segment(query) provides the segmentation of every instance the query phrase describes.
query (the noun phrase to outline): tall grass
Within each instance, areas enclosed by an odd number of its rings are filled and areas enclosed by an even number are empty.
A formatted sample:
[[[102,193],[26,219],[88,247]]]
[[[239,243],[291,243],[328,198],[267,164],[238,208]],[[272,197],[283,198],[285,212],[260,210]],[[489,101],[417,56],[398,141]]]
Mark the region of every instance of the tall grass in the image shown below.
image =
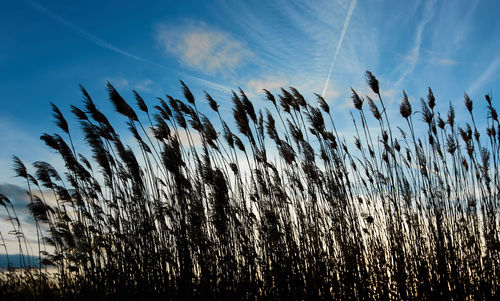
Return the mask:
[[[317,94],[318,107],[308,101],[294,88],[283,89],[277,97],[265,89],[265,95],[273,111],[257,111],[243,91],[233,92],[233,123],[219,115],[219,105],[209,94],[205,96],[215,118],[208,119],[198,108],[199,101],[181,81],[185,101],[168,96],[149,105],[134,91],[138,111],[124,100],[111,84],[107,85],[109,97],[116,111],[124,117],[137,144],[135,149],[125,146],[118,134],[84,88],[82,107],[72,106],[71,111],[78,122],[92,158],[85,158],[74,146],[68,123],[59,109],[52,104],[54,118],[62,134],[45,134],[40,138],[64,160],[65,168],[63,175],[47,162],[34,162],[31,174],[18,157],[13,161],[17,175],[25,179],[30,198],[29,206],[38,234],[37,249],[30,251],[40,258],[41,264],[17,271],[12,269],[1,275],[0,290],[2,297],[83,298],[250,299],[435,299],[490,299],[498,295],[500,277],[498,201],[499,186],[500,124],[490,96],[486,95],[486,137],[481,137],[473,112],[473,101],[465,94],[465,108],[470,115],[469,123],[456,125],[453,105],[446,114],[439,114],[431,88],[416,112],[404,91],[399,111],[406,128],[391,125],[377,79],[367,71],[367,83],[377,98],[363,97],[352,89],[352,124],[356,134],[351,145],[338,133],[327,102]],[[2,195],[0,201],[10,218],[21,256],[30,252],[10,199]],[[47,266],[53,266],[54,273],[47,272]]]

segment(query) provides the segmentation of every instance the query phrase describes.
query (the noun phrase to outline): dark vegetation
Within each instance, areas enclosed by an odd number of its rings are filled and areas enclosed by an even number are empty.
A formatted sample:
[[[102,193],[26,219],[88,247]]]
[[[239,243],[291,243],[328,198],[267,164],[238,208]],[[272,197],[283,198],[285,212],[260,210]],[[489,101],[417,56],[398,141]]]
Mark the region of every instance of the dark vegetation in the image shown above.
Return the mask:
[[[295,88],[283,89],[278,97],[265,90],[265,95],[274,111],[257,111],[242,90],[233,94],[234,124],[221,117],[218,104],[209,94],[205,95],[215,117],[210,119],[197,110],[199,102],[182,82],[184,101],[167,96],[150,106],[134,91],[138,109],[133,109],[109,83],[109,97],[117,112],[126,117],[130,131],[139,144],[135,151],[124,144],[104,113],[99,111],[87,91],[82,88],[83,103],[80,107],[72,106],[71,111],[79,123],[93,158],[86,158],[75,149],[67,122],[58,108],[53,104],[53,115],[62,134],[45,134],[40,138],[64,160],[66,169],[62,175],[47,162],[34,162],[32,174],[18,158],[14,156],[14,166],[18,176],[25,179],[30,198],[29,208],[38,231],[38,247],[34,255],[42,259],[37,267],[7,270],[0,277],[0,295],[4,298],[115,299],[320,299],[492,299],[498,296],[500,278],[499,235],[498,228],[500,124],[490,96],[486,95],[485,134],[481,136],[474,117],[472,100],[465,94],[465,108],[471,122],[457,125],[453,105],[446,114],[439,114],[431,88],[416,112],[404,92],[400,107],[403,127],[391,126],[376,78],[367,71],[367,83],[378,98],[362,97],[353,90],[352,124],[356,134],[351,146],[337,133],[328,104],[318,95],[319,106],[311,105]],[[8,214],[22,254],[28,250],[18,219],[8,198],[2,194],[0,206]]]

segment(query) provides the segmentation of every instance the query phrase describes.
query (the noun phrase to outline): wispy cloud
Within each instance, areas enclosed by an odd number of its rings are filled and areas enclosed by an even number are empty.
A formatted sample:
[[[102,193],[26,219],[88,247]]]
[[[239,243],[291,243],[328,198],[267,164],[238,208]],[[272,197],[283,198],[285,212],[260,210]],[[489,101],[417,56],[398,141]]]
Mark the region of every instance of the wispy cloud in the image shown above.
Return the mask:
[[[221,69],[234,67],[244,60],[244,56],[250,56],[253,54],[243,46],[243,44],[221,32],[211,31],[206,31],[207,35],[192,35],[186,38],[187,45],[185,57],[187,59],[202,55],[198,59],[198,63],[204,63],[209,68]],[[149,60],[143,57],[133,54],[114,45],[96,36],[79,26],[69,21],[63,17],[35,1],[27,0],[28,3],[34,8],[52,19],[62,24],[89,41],[96,45],[132,59],[150,64],[162,69],[171,69],[163,65]],[[131,87],[138,90],[147,92],[151,91],[152,80],[148,79],[133,85],[126,79],[119,79],[117,84],[122,84],[126,87]],[[228,87],[219,84],[209,80],[196,77],[202,85],[219,90],[230,91]],[[159,34],[158,38],[168,38],[160,34],[166,34],[167,32],[162,30]],[[202,47],[209,45],[211,48],[204,51]],[[197,41],[196,38],[202,38],[202,41]]]
[[[447,51],[442,51],[442,49],[437,50],[425,49],[421,49],[419,58],[421,62],[433,66],[454,66],[462,62],[453,58],[454,54]],[[408,56],[407,59],[411,59]]]
[[[476,81],[474,81],[472,85],[467,89],[468,93],[472,94],[476,92],[477,92],[477,90],[481,88],[485,88],[484,86],[494,80],[495,74],[498,78],[498,74],[497,72],[500,66],[500,56],[497,56],[489,65],[486,69],[479,77]]]
[[[438,59],[437,62],[440,66],[441,65],[448,66],[455,65],[459,63],[458,61],[452,59],[442,58],[443,59]]]
[[[110,77],[106,77],[108,78],[104,78],[103,82],[110,82],[115,88],[124,89],[132,89],[136,90],[140,92],[152,92],[152,87],[154,84],[152,80],[148,78],[140,80],[131,80],[121,77],[115,77],[117,78]]]
[[[272,90],[278,89],[282,87],[286,88],[289,84],[288,80],[287,80],[282,76],[276,76],[268,75],[263,77],[251,79],[247,84],[247,88],[249,92],[255,94],[259,94],[263,93],[263,89]]]
[[[350,19],[354,10],[356,4],[356,0],[352,0],[347,13],[343,26],[339,40],[333,57],[325,84],[321,95],[324,97],[327,90],[333,68],[337,59],[338,54],[341,48],[344,37],[348,28]]]
[[[276,75],[270,74],[250,79],[246,84],[246,91],[249,96],[253,96],[264,95],[263,89],[267,89],[273,93],[281,93],[280,88],[288,89],[290,87],[294,87],[308,99],[317,97],[312,93],[318,93],[322,88],[322,79],[317,75],[309,73],[305,73],[301,74],[297,74],[288,76],[281,74]],[[324,96],[328,103],[342,95],[337,89],[336,89],[329,88]]]
[[[157,40],[164,51],[177,57],[180,62],[188,66],[202,71],[211,74],[232,72],[250,57],[253,56],[252,52],[241,42],[228,34],[222,31],[214,29],[203,23],[196,25],[192,25],[172,27],[164,25],[159,25],[157,31]]]
[[[203,86],[205,86],[211,89],[212,90],[214,90],[228,94],[231,93],[231,92],[234,88],[228,86],[217,82],[212,81],[196,76],[191,75],[184,73],[180,73],[183,79],[184,78],[191,79],[197,82]]]
[[[151,90],[151,86],[153,83],[154,82],[150,79],[148,78],[144,80],[139,82],[135,85],[135,89],[140,90],[138,91],[143,91],[150,92]]]
[[[431,0],[426,2],[423,10],[423,16],[418,25],[416,31],[413,46],[406,57],[405,57],[408,62],[403,68],[403,72],[395,83],[395,86],[399,86],[406,78],[409,75],[413,72],[419,60],[420,56],[420,52],[421,46],[423,39],[423,34],[426,26],[434,15],[435,0]]]
[[[119,54],[136,60],[154,65],[161,68],[167,69],[167,67],[144,58],[133,54],[99,38],[81,27],[69,21],[53,11],[38,3],[37,2],[28,0],[27,2],[34,8],[52,19],[60,23],[96,45],[105,49],[108,49],[114,52]]]

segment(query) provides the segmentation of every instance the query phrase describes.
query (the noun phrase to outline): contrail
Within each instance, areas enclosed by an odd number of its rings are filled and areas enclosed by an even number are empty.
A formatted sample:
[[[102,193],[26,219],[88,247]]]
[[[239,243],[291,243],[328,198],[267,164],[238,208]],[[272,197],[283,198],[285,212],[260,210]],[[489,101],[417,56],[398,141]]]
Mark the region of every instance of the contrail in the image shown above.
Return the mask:
[[[343,40],[349,24],[350,19],[356,4],[357,0],[352,0],[350,5],[344,22],[339,41],[338,42],[334,56],[331,64],[330,67],[326,81],[321,95],[324,97],[327,90],[333,68],[335,64],[337,57],[338,54],[342,45]]]
[[[171,69],[163,65],[133,54],[117,47],[112,44],[101,39],[75,24],[71,22],[45,7],[38,3],[31,0],[26,1],[36,9],[56,21],[64,25],[77,33],[83,37],[96,45],[105,49],[108,49],[114,52],[127,57],[159,67],[159,68],[171,70]],[[226,92],[226,93],[230,93],[231,89],[228,87],[215,82],[198,77],[190,76],[183,73],[179,71],[179,75],[185,77],[190,77],[213,89],[215,89]]]
[[[148,63],[164,69],[168,69],[167,67],[157,63],[153,62],[141,57],[135,55],[119,48],[101,39],[90,33],[84,29],[74,24],[50,10],[40,4],[33,1],[26,1],[33,7],[43,13],[49,17],[71,29],[79,34],[83,37],[100,47],[107,49],[136,60]]]
[[[200,77],[187,74],[186,74],[182,72],[179,74],[183,77],[192,79],[197,81],[209,87],[214,90],[219,90],[217,91],[225,93],[230,95],[233,89],[225,85],[211,81],[201,78]]]

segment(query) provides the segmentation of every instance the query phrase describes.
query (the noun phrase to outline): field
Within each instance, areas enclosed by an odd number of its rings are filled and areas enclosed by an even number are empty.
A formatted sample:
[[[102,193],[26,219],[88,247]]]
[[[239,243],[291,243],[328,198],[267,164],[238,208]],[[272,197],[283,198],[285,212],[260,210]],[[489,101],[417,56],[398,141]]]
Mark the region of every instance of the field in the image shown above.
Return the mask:
[[[319,94],[314,101],[307,100],[294,88],[282,89],[278,96],[264,90],[270,109],[257,110],[242,90],[233,93],[233,121],[219,113],[219,104],[208,94],[197,100],[182,81],[184,101],[168,96],[146,102],[136,91],[134,101],[125,101],[111,84],[107,85],[110,101],[127,122],[129,131],[121,135],[135,137],[136,145],[128,147],[108,119],[112,112],[100,112],[89,94],[82,86],[83,106],[71,106],[71,113],[78,122],[88,149],[76,150],[69,124],[60,109],[53,104],[53,116],[60,130],[60,134],[44,134],[40,137],[64,162],[65,170],[56,170],[50,163],[39,161],[29,166],[14,156],[14,166],[17,176],[24,178],[30,198],[29,208],[38,234],[37,249],[30,253],[17,215],[8,195],[0,195],[0,209],[9,216],[18,245],[20,260],[31,258],[31,268],[6,270],[0,274],[0,299],[144,299],[199,300],[212,299],[250,300],[354,299],[401,300],[454,299],[498,299],[500,277],[499,196],[500,125],[491,94],[477,105],[465,94],[461,110],[470,115],[469,123],[457,124],[453,105],[444,114],[437,111],[435,98],[430,87],[425,100],[411,102],[403,91],[398,126],[388,116],[378,81],[371,72],[366,72],[367,84],[376,98],[360,95],[352,89],[352,125],[355,137],[345,137],[337,130],[328,104]],[[487,106],[488,116],[475,116],[475,105]],[[213,112],[199,112],[198,103],[207,101]],[[480,117],[484,128],[475,127]]]

